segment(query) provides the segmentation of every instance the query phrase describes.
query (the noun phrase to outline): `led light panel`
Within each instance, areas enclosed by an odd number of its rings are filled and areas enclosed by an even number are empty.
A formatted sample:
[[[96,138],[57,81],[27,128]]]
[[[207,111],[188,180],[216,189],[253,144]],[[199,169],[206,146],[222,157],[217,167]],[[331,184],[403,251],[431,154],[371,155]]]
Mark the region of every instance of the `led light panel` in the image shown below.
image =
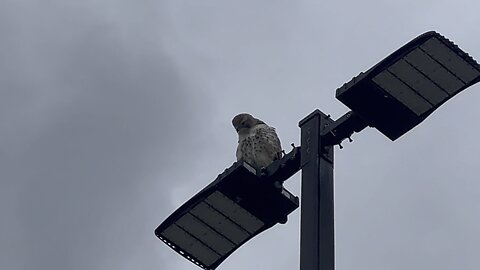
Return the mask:
[[[480,81],[480,67],[476,61],[450,41],[439,34],[432,31],[419,36],[396,51],[366,72],[359,75],[337,90],[336,97],[356,113],[369,125],[376,128],[392,140],[396,139],[423,121],[435,110],[459,92]]]
[[[214,269],[240,246],[255,236],[276,224],[286,220],[286,216],[298,207],[298,199],[286,190],[276,188],[265,178],[261,179],[249,165],[240,161],[228,169],[213,182],[184,204],[165,220],[155,231],[156,235],[171,248],[187,259],[204,269]]]

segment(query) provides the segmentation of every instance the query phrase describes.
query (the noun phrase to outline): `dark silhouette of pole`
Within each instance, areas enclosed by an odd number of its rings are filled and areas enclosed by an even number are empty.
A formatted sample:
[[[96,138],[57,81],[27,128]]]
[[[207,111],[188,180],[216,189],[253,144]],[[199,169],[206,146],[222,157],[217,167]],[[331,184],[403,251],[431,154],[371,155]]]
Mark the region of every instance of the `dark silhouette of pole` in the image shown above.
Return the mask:
[[[301,198],[301,223],[300,256],[300,270],[334,270],[335,259],[334,252],[334,201],[333,178],[333,146],[323,141],[328,138],[320,136],[333,125],[333,120],[328,116],[318,110],[316,110],[300,122],[302,151],[301,156],[302,177]]]

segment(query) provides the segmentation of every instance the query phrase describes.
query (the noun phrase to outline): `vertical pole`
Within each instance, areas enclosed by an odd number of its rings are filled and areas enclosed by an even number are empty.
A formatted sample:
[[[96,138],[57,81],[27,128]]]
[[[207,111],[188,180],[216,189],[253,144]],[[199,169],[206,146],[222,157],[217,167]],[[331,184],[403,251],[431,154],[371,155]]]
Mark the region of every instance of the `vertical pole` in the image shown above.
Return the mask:
[[[321,133],[334,122],[326,115],[318,110],[316,110],[299,123],[301,130],[301,146],[302,150],[301,155],[302,179],[301,196],[301,227],[300,250],[300,270],[334,270],[334,215],[333,170],[333,146],[322,145]]]

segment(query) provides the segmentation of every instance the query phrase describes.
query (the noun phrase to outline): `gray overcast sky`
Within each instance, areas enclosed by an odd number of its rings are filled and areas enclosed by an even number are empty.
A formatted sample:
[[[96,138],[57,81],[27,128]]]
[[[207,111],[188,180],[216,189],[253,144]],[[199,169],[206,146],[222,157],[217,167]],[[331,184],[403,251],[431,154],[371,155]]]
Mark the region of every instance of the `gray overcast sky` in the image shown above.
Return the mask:
[[[347,109],[333,97],[335,89],[419,34],[436,29],[480,61],[479,2],[474,0],[374,1],[292,1],[146,0],[140,1],[0,0],[0,270],[95,269],[197,269],[194,265],[177,255],[154,236],[153,231],[169,214],[234,162],[237,137],[229,121],[238,112],[249,112],[277,128],[285,149],[289,150],[291,142],[299,143],[298,121],[317,107],[337,119]],[[478,175],[480,145],[478,141],[480,85],[475,85],[447,103],[427,120],[394,143],[372,128],[354,136],[355,142],[336,152],[336,269],[382,270],[387,269],[450,269],[477,270],[480,264],[480,183]],[[219,269],[299,269],[299,213],[297,209],[286,225],[278,225],[247,243],[222,264]],[[295,176],[286,185],[293,193],[300,195],[299,177]]]

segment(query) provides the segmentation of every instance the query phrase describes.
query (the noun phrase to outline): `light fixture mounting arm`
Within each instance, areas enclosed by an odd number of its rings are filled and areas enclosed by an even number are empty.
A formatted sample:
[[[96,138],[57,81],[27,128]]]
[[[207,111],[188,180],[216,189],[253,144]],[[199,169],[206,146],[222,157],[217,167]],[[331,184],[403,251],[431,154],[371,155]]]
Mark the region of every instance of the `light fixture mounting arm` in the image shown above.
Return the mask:
[[[369,125],[356,113],[352,111],[349,111],[342,116],[331,124],[329,124],[326,128],[320,135],[325,146],[337,145],[347,138],[351,140],[352,133],[357,133],[363,130],[363,129]]]

